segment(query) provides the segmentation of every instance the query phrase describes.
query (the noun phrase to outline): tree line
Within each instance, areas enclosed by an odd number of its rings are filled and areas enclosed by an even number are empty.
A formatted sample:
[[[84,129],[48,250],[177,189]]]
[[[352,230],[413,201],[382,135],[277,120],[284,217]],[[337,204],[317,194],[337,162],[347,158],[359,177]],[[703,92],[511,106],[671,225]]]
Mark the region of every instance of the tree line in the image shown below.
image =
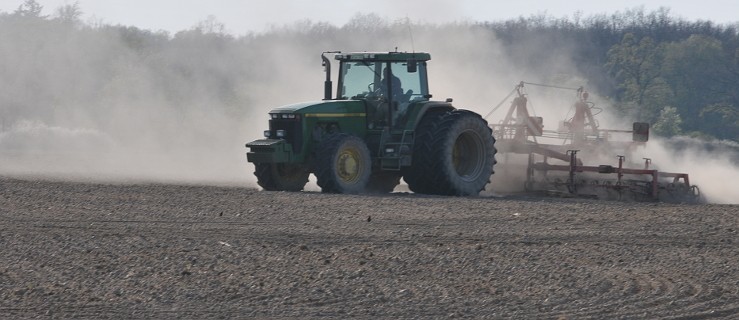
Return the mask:
[[[299,79],[305,69],[314,66],[316,53],[328,50],[373,50],[390,47],[407,36],[410,25],[417,36],[447,34],[450,38],[435,38],[437,42],[452,42],[454,35],[466,34],[478,43],[495,43],[511,65],[543,68],[564,56],[571,63],[568,71],[588,80],[589,87],[607,98],[622,117],[651,123],[655,133],[665,136],[682,135],[739,142],[739,25],[722,25],[707,21],[690,21],[670,15],[669,8],[648,12],[640,8],[609,14],[558,18],[542,15],[498,21],[445,24],[436,25],[387,20],[375,14],[359,14],[342,26],[306,20],[260,32],[237,35],[226,33],[226,27],[212,16],[188,29],[173,34],[133,27],[81,21],[82,12],[76,4],[61,6],[47,16],[36,0],[24,0],[15,12],[0,12],[0,116],[6,125],[20,118],[39,118],[48,122],[70,120],[64,109],[84,110],[85,116],[78,116],[73,120],[106,119],[101,121],[88,121],[88,125],[103,127],[116,125],[109,115],[134,111],[144,114],[155,108],[162,108],[185,117],[216,111],[226,117],[245,116],[244,107],[272,100],[280,101],[278,86],[286,90],[303,81],[315,82],[316,92],[320,92],[320,70],[311,79]],[[471,58],[463,63],[474,64],[475,55],[457,47],[458,56]]]

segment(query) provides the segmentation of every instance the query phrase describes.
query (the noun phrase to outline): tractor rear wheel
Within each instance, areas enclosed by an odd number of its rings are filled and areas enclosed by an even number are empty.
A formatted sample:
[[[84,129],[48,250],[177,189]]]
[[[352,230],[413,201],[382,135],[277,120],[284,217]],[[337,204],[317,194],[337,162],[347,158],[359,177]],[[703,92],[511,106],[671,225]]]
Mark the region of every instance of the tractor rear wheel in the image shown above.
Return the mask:
[[[309,173],[304,166],[280,163],[255,163],[255,171],[254,173],[257,178],[257,182],[264,190],[271,191],[302,191],[308,180]]]
[[[411,179],[406,179],[411,190],[415,192],[443,195],[456,195],[461,196],[478,195],[489,181],[493,171],[493,167],[496,162],[494,157],[497,151],[494,146],[495,140],[487,123],[480,115],[466,110],[452,110],[435,119],[433,123],[422,128],[417,136],[413,154],[413,164],[408,175]]]
[[[391,193],[400,182],[401,176],[399,173],[391,172],[376,172],[371,175],[369,182],[366,188],[368,192],[375,193]]]
[[[323,192],[340,193],[360,193],[364,191],[370,179],[371,169],[371,161],[370,152],[364,141],[357,137],[346,134],[340,133],[329,136],[321,142],[317,149],[314,174],[316,175],[317,183]]]
[[[409,167],[405,167],[402,169],[403,175],[403,180],[410,186],[414,186],[410,189],[416,193],[431,194],[431,186],[426,181],[427,175],[428,174],[417,169],[422,159],[416,156],[422,154],[416,151],[421,137],[426,133],[433,132],[441,117],[447,113],[443,112],[437,112],[429,111],[421,120],[416,129],[416,141],[419,141],[414,146],[412,165]]]

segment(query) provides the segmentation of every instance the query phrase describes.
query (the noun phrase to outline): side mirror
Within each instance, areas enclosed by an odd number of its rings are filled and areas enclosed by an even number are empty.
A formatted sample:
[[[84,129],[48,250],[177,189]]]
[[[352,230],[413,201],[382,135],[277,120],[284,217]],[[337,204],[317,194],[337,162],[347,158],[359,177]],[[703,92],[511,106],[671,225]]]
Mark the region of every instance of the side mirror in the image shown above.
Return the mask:
[[[409,59],[407,62],[407,72],[409,73],[413,73],[417,72],[417,60],[413,59]]]
[[[647,142],[649,138],[649,123],[638,122],[634,122],[633,125],[633,129],[632,140],[635,142]]]

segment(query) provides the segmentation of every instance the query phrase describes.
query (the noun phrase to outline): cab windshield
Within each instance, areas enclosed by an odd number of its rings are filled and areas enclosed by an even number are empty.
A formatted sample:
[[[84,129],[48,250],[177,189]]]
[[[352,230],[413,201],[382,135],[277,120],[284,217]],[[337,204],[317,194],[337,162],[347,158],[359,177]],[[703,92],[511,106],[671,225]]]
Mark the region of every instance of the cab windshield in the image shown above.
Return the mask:
[[[376,96],[385,97],[389,99],[401,99],[393,92],[401,92],[406,95],[407,99],[412,100],[422,98],[428,94],[428,89],[425,83],[421,82],[422,76],[425,75],[425,63],[419,62],[416,72],[408,72],[407,62],[359,61],[344,61],[341,65],[342,77],[340,81],[341,87],[339,91],[339,99],[355,99]],[[388,78],[388,73],[392,76]]]

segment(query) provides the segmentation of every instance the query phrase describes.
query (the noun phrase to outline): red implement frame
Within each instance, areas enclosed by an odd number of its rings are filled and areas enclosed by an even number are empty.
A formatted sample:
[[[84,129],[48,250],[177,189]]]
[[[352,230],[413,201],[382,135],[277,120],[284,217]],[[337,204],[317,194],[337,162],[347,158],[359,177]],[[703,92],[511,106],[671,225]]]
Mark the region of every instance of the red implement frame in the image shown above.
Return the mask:
[[[576,155],[581,150],[592,154],[605,150],[609,152],[621,150],[628,155],[636,148],[645,145],[648,138],[648,124],[634,123],[634,130],[607,130],[599,128],[592,112],[593,104],[588,101],[588,92],[581,87],[576,89],[521,82],[508,97],[517,93],[502,121],[491,126],[497,141],[496,146],[499,153],[527,154],[529,156],[526,185],[527,189],[537,184],[534,180],[534,172],[542,172],[546,178],[547,171],[569,172],[569,178],[565,184],[570,193],[578,193],[578,184],[575,178],[580,173],[616,174],[616,178],[602,184],[590,184],[596,187],[619,191],[629,190],[643,194],[654,200],[659,199],[660,189],[680,189],[692,197],[698,193],[697,187],[691,186],[688,173],[663,172],[650,168],[651,160],[646,158],[644,168],[624,168],[625,155],[618,155],[618,167],[609,165],[587,166]],[[543,130],[543,120],[539,117],[532,117],[528,110],[528,97],[522,92],[525,84],[577,91],[577,100],[574,105],[575,112],[571,119],[562,123],[560,130],[554,131]],[[610,141],[611,135],[620,133],[632,133],[632,141]],[[563,144],[559,145],[538,143],[537,137],[543,137],[564,140]],[[625,174],[635,178],[629,182],[639,181],[645,185],[638,187],[625,182]],[[548,158],[558,159],[570,164],[554,165],[547,163]],[[534,155],[544,156],[544,162],[535,163]],[[488,114],[486,118],[502,105],[502,102]],[[637,128],[645,128],[644,132],[637,132]]]

